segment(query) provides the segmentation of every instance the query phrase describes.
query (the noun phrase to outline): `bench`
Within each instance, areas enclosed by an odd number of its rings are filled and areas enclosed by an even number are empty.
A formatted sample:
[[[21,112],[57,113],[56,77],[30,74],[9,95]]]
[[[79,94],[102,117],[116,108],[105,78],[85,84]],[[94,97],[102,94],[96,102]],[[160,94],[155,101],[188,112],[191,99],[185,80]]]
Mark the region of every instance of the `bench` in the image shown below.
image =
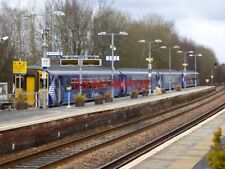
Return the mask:
[[[11,109],[12,108],[12,104],[14,103],[7,101],[2,101],[4,102],[0,102],[0,109],[4,109],[2,110],[7,109]]]

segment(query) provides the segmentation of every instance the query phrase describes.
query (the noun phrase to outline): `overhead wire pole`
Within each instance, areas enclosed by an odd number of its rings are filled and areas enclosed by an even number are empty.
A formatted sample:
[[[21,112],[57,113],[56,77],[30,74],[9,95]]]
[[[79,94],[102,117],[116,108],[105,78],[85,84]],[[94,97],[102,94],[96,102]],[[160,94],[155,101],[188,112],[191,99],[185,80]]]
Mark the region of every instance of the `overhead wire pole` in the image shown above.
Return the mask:
[[[116,50],[114,43],[114,39],[116,35],[121,35],[125,36],[129,34],[126,32],[113,33],[99,32],[98,35],[102,36],[106,35],[111,36],[111,50],[112,48],[111,56],[112,54],[111,58],[112,56],[111,63],[112,61],[111,66],[112,71],[111,80],[112,80],[111,85],[111,93],[113,99],[114,97],[114,89],[113,85],[114,81],[114,73],[115,69],[114,62],[115,58],[114,60],[114,50]]]

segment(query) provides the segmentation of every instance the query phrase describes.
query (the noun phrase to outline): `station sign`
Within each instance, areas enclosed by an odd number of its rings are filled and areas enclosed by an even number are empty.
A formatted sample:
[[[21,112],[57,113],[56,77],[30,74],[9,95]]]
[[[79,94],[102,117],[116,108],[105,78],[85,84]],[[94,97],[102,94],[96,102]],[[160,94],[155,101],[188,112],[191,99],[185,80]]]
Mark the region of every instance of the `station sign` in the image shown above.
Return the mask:
[[[42,68],[45,69],[49,68],[50,66],[50,58],[42,58]]]
[[[102,64],[102,60],[100,59],[80,59],[81,61],[81,65],[84,66],[101,66]],[[69,66],[76,65],[80,65],[79,59],[60,59],[60,65],[63,66]]]
[[[63,66],[67,66],[78,65],[79,61],[78,59],[60,59],[60,65]]]
[[[113,56],[115,57],[110,56],[106,56],[106,61],[112,61],[113,58],[115,62],[116,61],[119,61],[120,57],[119,59],[119,56]]]
[[[85,66],[101,66],[102,64],[101,60],[102,61],[101,59],[83,59],[82,61],[82,65]]]
[[[62,56],[63,54],[63,52],[47,52],[46,55],[49,56]]]
[[[27,72],[27,62],[25,61],[13,61],[13,73],[16,74],[26,74]]]

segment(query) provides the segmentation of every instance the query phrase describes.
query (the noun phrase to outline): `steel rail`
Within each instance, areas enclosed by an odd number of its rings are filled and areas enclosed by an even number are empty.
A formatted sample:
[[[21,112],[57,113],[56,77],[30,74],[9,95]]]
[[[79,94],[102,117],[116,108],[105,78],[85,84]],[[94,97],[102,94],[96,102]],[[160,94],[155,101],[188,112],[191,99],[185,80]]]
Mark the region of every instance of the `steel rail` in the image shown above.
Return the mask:
[[[145,131],[143,130],[148,130],[154,127],[164,123],[172,119],[182,116],[184,114],[178,114],[174,116],[173,116],[151,125],[140,129],[135,131],[122,136],[118,138],[116,138],[110,141],[104,142],[106,143],[101,144],[89,149],[84,151],[79,154],[72,155],[64,159],[59,160],[55,162],[47,164],[48,165],[43,166],[43,168],[54,168],[56,166],[63,164],[72,160],[74,160],[75,157],[79,157],[78,158],[83,155],[85,155],[92,152],[107,146],[110,145],[114,144],[125,139],[129,137],[131,137],[139,133]],[[102,167],[104,168],[110,168],[110,166],[106,166],[108,165],[104,166]],[[190,110],[188,110],[184,113],[189,112],[190,112]],[[200,107],[203,105],[200,105],[196,107]],[[191,108],[193,109],[197,108],[195,107],[196,108]],[[204,105],[206,104],[205,102]],[[167,134],[166,137],[168,136]],[[208,102],[210,102],[209,100]]]
[[[218,106],[199,117],[190,122],[185,124],[180,127],[173,130],[152,141],[120,157],[102,166],[98,167],[98,169],[105,169],[105,168],[109,169],[113,168],[114,169],[119,168],[125,165],[139,157],[144,154],[150,151],[169,140],[178,135],[184,132],[202,122],[210,117],[214,115],[225,108],[225,102]]]

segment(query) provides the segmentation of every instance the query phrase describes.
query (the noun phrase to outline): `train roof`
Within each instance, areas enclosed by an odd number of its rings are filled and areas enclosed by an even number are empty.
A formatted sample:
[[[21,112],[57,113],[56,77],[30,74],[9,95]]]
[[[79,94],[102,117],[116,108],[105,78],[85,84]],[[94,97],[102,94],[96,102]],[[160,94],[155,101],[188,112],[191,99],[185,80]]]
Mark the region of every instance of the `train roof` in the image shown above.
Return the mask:
[[[71,74],[78,73],[80,67],[78,66],[64,66],[54,65],[49,68],[46,70],[52,74]],[[89,74],[96,74],[94,73],[101,74],[107,74],[111,73],[111,68],[99,66],[83,66],[82,68],[82,72]],[[148,73],[148,71],[145,67],[145,69],[137,68],[119,68],[114,71],[115,74],[121,73],[125,72],[123,73]],[[161,73],[165,73],[163,74],[169,73],[169,70],[163,69],[153,69],[152,72],[152,74]],[[42,67],[39,65],[31,65],[33,66],[28,66],[28,69],[31,70],[42,70]],[[171,73],[175,74],[178,73],[178,74],[183,73],[183,71],[171,70]],[[188,70],[187,70],[186,72],[187,74],[192,73],[193,75],[194,71]]]
[[[68,75],[79,74],[80,68],[79,66],[51,66],[51,67],[46,70],[51,74],[56,75]],[[82,73],[85,74],[111,74],[111,69],[105,67],[91,66],[83,66],[82,69]],[[28,69],[31,70],[42,70],[42,67],[34,65],[35,66],[29,66]],[[115,71],[114,74],[118,74],[120,73],[119,71]]]
[[[61,71],[72,71],[76,70],[75,71],[79,70],[79,66],[62,66],[54,65],[50,67],[47,69],[50,71],[58,70]],[[93,66],[84,66],[83,65],[82,70],[94,70],[92,71],[97,70],[97,71],[100,70],[112,70],[110,69],[105,67]],[[28,69],[38,69],[42,70],[42,67],[38,65],[31,65],[33,66],[28,66]]]

